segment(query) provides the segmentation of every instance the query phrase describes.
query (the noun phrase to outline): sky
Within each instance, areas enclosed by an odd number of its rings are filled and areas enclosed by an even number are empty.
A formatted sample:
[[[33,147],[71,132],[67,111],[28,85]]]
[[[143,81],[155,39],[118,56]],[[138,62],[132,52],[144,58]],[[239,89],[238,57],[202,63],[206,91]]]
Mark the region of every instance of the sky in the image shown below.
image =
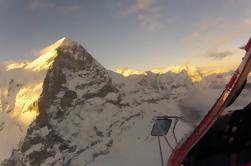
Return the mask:
[[[116,69],[122,67],[126,67],[136,69],[146,69],[184,64],[192,64],[198,66],[236,66],[240,61],[244,53],[239,47],[244,45],[251,36],[251,0],[0,0],[0,61],[8,61],[31,60],[37,58],[39,50],[49,45],[63,37],[67,37],[80,43],[103,65],[110,69]]]

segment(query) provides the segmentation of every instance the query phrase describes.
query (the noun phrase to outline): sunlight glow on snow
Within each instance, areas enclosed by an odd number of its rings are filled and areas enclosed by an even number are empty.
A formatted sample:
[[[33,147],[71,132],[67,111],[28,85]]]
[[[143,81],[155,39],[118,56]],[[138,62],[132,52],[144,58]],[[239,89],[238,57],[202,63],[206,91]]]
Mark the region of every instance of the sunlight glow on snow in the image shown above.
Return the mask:
[[[7,64],[6,67],[6,71],[12,70],[20,68],[24,68],[28,63],[29,62],[12,62],[14,63]]]
[[[26,127],[25,128],[35,119],[38,114],[38,99],[41,93],[42,89],[42,83],[38,83],[40,84],[25,87],[20,90],[16,96],[15,102],[15,106],[14,110],[11,115],[13,118],[17,117],[22,126]]]
[[[156,68],[149,70],[151,72],[157,74],[163,74],[168,72],[179,73],[186,71],[192,80],[194,82],[202,81],[203,77],[213,74],[217,74],[226,72],[231,70],[232,69],[222,68],[211,67],[209,68],[200,68],[200,69],[193,65],[179,65],[177,66],[173,66],[160,68]],[[125,67],[123,68],[122,68],[115,70],[115,72],[122,75],[126,77],[133,75],[147,75],[147,71],[130,69],[129,69]]]
[[[130,76],[131,75],[146,75],[146,72],[144,71],[139,70],[129,69],[125,67],[123,68],[118,69],[114,72],[121,74],[126,77]]]

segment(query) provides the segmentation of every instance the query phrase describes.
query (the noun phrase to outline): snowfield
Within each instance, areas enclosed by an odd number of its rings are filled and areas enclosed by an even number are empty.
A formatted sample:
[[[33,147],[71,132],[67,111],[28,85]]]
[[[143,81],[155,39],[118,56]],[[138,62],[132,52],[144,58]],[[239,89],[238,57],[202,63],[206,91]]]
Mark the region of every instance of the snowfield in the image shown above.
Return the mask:
[[[221,93],[232,72],[228,72],[204,76],[197,68],[186,66],[187,67],[170,68],[162,73],[154,72],[134,73],[138,75],[125,76],[106,69],[93,58],[80,44],[63,38],[40,52],[40,56],[32,62],[7,63],[0,65],[0,161],[2,166],[15,165],[24,165],[28,166],[38,165],[45,166],[49,165],[98,166],[128,166],[132,165],[143,166],[161,165],[156,138],[150,136],[154,117],[161,115],[175,115],[185,119],[178,122],[175,133],[179,141],[186,138],[207,112]],[[249,83],[237,100],[228,110],[241,108],[249,103],[251,87]],[[171,150],[162,139],[166,161]],[[175,147],[174,137],[170,132],[167,136],[170,140],[171,145]],[[128,74],[132,71],[122,71]]]

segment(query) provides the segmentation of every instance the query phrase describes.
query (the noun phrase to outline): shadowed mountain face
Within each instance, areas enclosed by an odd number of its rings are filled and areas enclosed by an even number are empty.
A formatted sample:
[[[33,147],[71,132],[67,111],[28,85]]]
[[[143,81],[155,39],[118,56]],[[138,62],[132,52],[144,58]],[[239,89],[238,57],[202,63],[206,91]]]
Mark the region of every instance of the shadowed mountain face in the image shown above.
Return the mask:
[[[24,65],[9,65],[6,74],[12,81],[1,82],[1,105],[0,134],[5,135],[6,139],[13,136],[9,132],[19,131],[17,139],[9,141],[9,154],[4,154],[7,159],[2,162],[2,166],[19,165],[59,165],[114,166],[119,165],[123,166],[132,165],[155,165],[160,164],[157,146],[154,137],[149,137],[154,117],[160,115],[176,115],[190,118],[185,122],[178,122],[176,134],[179,140],[183,138],[201,118],[206,112],[208,106],[205,101],[212,103],[217,95],[224,87],[220,85],[225,83],[224,76],[212,75],[197,83],[193,83],[187,72],[156,74],[149,72],[143,75],[125,77],[121,75],[105,69],[79,44],[64,38],[42,51],[40,57],[32,62],[28,62]],[[22,119],[27,111],[32,114],[30,119],[24,123]],[[167,158],[171,149],[166,148],[165,151]],[[28,74],[35,73],[35,77],[31,79]],[[212,93],[210,98],[201,97]],[[40,85],[35,92],[34,89],[35,85]],[[28,78],[19,77],[20,73]],[[247,91],[242,96],[247,97]],[[26,88],[26,94],[22,95]],[[33,98],[32,102],[26,102]],[[237,107],[242,104],[238,102]],[[172,144],[174,140],[170,139]]]

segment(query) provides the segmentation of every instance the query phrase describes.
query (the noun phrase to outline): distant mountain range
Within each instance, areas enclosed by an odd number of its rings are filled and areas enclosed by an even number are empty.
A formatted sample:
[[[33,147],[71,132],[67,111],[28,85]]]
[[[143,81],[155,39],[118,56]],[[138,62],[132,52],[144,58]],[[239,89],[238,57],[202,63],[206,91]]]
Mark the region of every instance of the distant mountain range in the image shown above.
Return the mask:
[[[130,69],[126,67],[120,68],[114,71],[126,77],[133,75],[145,75],[149,72],[151,72],[155,74],[164,74],[168,72],[179,73],[180,73],[183,71],[187,72],[187,73],[194,83],[195,82],[200,81],[205,77],[209,75],[214,74],[223,73],[229,71],[225,68],[216,68],[218,69],[212,68],[211,69],[207,68],[197,67],[193,65],[185,64],[186,65],[181,65],[173,66],[169,67],[155,68],[149,70],[143,71],[145,70],[138,70]]]

